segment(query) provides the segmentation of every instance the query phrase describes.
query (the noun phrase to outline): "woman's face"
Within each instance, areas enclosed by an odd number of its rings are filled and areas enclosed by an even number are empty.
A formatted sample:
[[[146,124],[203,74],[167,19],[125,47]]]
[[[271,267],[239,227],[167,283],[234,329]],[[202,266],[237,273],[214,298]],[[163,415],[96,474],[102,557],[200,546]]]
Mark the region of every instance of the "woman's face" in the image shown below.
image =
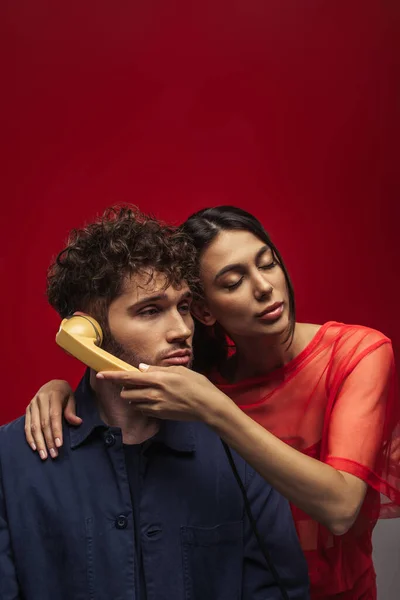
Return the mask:
[[[201,257],[200,274],[207,306],[211,316],[209,325],[215,318],[234,341],[236,338],[263,335],[279,335],[287,330],[289,323],[289,306],[287,286],[284,274],[280,266],[276,263],[269,247],[255,235],[247,231],[221,231]]]

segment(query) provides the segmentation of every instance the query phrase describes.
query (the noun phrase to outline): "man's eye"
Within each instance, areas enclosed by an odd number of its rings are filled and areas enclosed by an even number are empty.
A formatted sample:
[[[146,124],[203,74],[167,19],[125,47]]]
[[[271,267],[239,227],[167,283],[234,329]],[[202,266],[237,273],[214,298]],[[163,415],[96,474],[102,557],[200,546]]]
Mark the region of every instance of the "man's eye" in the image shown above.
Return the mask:
[[[190,304],[187,303],[179,306],[179,311],[180,311],[186,314],[187,313],[190,311]]]
[[[158,314],[159,310],[156,308],[150,308],[144,310],[139,313],[140,316],[152,316],[156,314]]]

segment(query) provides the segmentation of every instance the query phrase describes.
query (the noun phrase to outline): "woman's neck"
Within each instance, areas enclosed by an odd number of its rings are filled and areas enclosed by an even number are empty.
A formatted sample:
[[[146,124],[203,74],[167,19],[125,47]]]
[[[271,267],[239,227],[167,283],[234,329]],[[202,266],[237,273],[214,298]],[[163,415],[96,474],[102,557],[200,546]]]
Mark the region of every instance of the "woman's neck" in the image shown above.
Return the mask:
[[[320,327],[319,325],[296,323],[294,330],[292,341],[287,340],[287,333],[285,332],[277,336],[263,336],[259,338],[243,338],[234,340],[236,348],[236,353],[228,362],[226,366],[226,378],[233,383],[254,377],[266,375],[277,369],[281,368],[295,358],[311,341]]]

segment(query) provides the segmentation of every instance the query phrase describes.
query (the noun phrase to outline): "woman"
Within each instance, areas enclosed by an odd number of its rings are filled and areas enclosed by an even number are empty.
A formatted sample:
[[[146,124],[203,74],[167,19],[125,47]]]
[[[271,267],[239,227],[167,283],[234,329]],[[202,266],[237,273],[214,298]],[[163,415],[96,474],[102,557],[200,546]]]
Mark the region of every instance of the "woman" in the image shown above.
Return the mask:
[[[372,530],[379,516],[393,516],[400,504],[400,412],[395,393],[395,372],[390,340],[373,329],[330,322],[321,326],[295,322],[295,304],[292,286],[280,254],[257,219],[243,210],[233,207],[218,207],[201,211],[191,216],[182,227],[192,238],[198,251],[199,271],[203,299],[195,304],[193,311],[198,322],[195,342],[196,368],[206,374],[213,385],[198,373],[182,368],[160,368],[141,366],[143,372],[97,374],[124,386],[121,396],[149,415],[162,418],[203,420],[258,470],[263,477],[291,501],[296,526],[309,566],[313,599],[375,600],[376,592],[371,543]],[[48,421],[50,398],[54,413],[69,399],[65,414],[72,423],[80,423],[73,415],[72,391],[66,382],[49,382],[27,409],[27,440],[43,451],[43,438],[37,430],[41,420]],[[53,438],[61,438],[60,419],[56,417],[52,434],[49,425],[45,425],[47,444],[54,447]],[[34,440],[30,429],[33,424],[36,431]]]

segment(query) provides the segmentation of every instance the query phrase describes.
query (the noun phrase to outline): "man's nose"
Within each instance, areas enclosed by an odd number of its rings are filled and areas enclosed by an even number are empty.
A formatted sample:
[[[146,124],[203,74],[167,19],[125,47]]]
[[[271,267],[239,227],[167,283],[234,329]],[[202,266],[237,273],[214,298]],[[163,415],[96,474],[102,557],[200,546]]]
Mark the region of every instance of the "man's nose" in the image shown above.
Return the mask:
[[[187,317],[184,319],[180,313],[174,317],[167,335],[167,340],[170,344],[175,341],[186,341],[193,333],[194,325],[191,317]]]

